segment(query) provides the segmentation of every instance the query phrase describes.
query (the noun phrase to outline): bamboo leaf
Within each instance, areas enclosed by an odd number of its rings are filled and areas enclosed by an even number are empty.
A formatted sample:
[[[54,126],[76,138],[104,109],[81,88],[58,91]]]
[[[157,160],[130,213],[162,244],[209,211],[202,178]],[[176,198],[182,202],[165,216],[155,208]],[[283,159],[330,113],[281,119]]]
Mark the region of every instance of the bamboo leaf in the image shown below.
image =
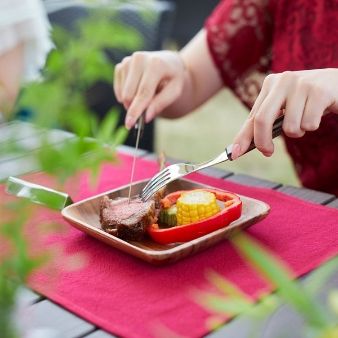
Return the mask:
[[[316,303],[308,293],[296,282],[292,280],[293,276],[291,272],[280,259],[276,257],[267,249],[250,237],[243,234],[239,234],[232,239],[235,247],[240,253],[260,274],[264,276],[266,280],[273,284],[278,290],[278,294],[282,297],[297,310],[301,313],[311,326],[322,328],[326,326],[328,322]]]
[[[128,135],[129,131],[124,127],[119,127],[116,131],[112,137],[110,141],[110,144],[115,147],[123,143],[126,139]]]
[[[311,276],[312,277],[307,280],[307,282],[304,287],[309,293],[313,294],[317,293],[324,284],[327,279],[336,271],[337,271],[338,265],[338,257],[335,257],[321,266],[317,269],[312,272]]]
[[[239,314],[243,313],[249,310],[253,305],[244,300],[233,297],[225,297],[217,295],[212,293],[199,291],[198,294],[195,294],[195,300],[202,304],[206,308],[214,312],[227,316],[235,316]]]
[[[95,136],[104,142],[109,142],[115,130],[118,123],[118,118],[119,118],[117,113],[115,110],[111,110],[106,116],[102,122],[101,122],[98,134]]]
[[[336,289],[330,291],[328,297],[328,301],[330,308],[337,317],[338,317],[338,290]]]
[[[240,289],[233,283],[227,280],[220,275],[214,271],[210,270],[209,270],[207,271],[206,272],[206,276],[210,283],[213,285],[226,296],[236,297],[237,298],[248,303],[252,303],[252,300]]]

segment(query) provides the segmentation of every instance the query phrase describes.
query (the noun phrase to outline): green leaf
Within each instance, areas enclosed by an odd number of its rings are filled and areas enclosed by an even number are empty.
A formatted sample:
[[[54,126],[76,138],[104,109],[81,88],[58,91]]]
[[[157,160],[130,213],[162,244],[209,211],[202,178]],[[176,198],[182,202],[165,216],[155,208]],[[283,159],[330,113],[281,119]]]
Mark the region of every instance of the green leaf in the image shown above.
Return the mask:
[[[258,319],[262,319],[273,313],[281,304],[280,296],[272,294],[271,295],[265,296],[258,301],[254,306],[250,308],[246,314],[252,318]]]
[[[231,239],[235,247],[239,252],[250,264],[254,268],[268,281],[278,288],[278,294],[286,301],[302,314],[311,326],[322,328],[326,326],[328,322],[318,305],[306,291],[297,282],[292,280],[293,277],[291,271],[286,267],[284,263],[276,257],[269,251],[253,239],[248,236],[243,234],[240,234]]]
[[[112,136],[110,142],[111,145],[115,147],[123,143],[126,139],[128,135],[129,131],[124,127],[119,127]]]
[[[335,289],[330,291],[328,297],[328,301],[330,308],[338,318],[338,290]]]
[[[311,273],[311,277],[309,278],[308,279],[304,287],[310,294],[314,294],[318,292],[324,284],[327,279],[336,271],[337,271],[338,263],[338,257],[335,257],[318,268]]]
[[[247,294],[246,294],[233,283],[227,280],[220,275],[214,271],[210,270],[206,271],[206,276],[210,283],[213,285],[226,296],[230,296],[235,297],[242,300],[243,301],[251,304],[253,301],[249,298]]]
[[[41,127],[48,128],[56,126],[61,112],[63,112],[62,108],[66,97],[66,89],[61,81],[53,81],[53,83],[33,83],[24,89],[20,98],[18,105],[20,109],[28,109],[32,112],[35,124]]]
[[[108,112],[108,113],[105,117],[101,123],[99,127],[99,130],[96,136],[99,139],[104,142],[109,143],[116,128],[118,121],[119,117],[117,112],[114,110],[112,110]]]
[[[194,298],[204,307],[214,312],[227,316],[235,316],[242,313],[246,312],[253,306],[245,300],[234,297],[225,297],[217,295],[212,293],[199,291]]]

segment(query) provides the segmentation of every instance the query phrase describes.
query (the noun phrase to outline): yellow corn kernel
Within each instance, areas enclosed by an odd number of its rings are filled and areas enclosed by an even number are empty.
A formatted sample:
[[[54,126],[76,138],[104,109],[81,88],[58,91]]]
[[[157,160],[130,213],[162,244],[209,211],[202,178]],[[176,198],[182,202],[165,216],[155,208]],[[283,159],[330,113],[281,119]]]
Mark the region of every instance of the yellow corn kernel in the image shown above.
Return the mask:
[[[177,224],[182,225],[197,222],[204,219],[212,216],[219,212],[220,208],[218,204],[215,196],[213,193],[202,190],[194,190],[182,194],[176,203],[177,209]]]

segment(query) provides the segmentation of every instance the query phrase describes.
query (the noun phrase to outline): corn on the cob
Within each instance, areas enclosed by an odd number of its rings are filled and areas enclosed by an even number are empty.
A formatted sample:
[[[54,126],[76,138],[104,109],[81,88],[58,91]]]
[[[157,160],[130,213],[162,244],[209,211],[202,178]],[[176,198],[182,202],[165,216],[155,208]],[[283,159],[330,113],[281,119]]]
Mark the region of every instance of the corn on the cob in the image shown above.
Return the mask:
[[[190,191],[181,195],[176,204],[177,208],[177,224],[182,225],[197,222],[204,219],[212,216],[219,212],[220,208],[213,193],[201,190],[197,190],[193,191]]]

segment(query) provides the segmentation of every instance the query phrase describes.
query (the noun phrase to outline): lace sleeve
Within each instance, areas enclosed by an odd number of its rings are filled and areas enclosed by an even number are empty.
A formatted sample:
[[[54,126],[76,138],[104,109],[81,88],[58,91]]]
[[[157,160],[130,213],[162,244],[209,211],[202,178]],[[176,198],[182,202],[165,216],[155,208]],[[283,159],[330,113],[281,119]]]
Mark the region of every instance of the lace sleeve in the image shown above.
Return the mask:
[[[24,43],[24,73],[21,80],[30,80],[37,77],[40,69],[43,67],[47,54],[52,47],[51,41],[49,37],[49,31],[50,27],[44,9],[40,0],[0,0],[0,55],[21,43]]]
[[[225,85],[230,87],[243,103],[250,107],[252,106],[259,92],[263,80],[270,66],[270,57],[272,34],[272,22],[267,0],[222,0],[211,15],[207,20],[205,26],[207,33],[207,39],[210,52],[215,63],[220,73]]]

